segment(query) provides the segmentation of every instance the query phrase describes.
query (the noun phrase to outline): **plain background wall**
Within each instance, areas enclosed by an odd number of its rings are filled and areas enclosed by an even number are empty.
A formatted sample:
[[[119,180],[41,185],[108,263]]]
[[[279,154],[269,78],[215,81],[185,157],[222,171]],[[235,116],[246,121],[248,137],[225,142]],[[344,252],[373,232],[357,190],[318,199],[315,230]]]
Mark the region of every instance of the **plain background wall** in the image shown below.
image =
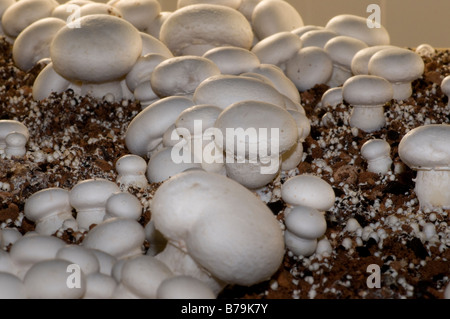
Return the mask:
[[[381,9],[381,23],[388,31],[391,37],[391,44],[406,47],[415,47],[423,43],[427,43],[437,48],[450,48],[450,19],[448,16],[450,13],[450,0],[289,0],[288,3],[292,4],[301,15],[305,24],[324,26],[330,18],[336,15],[346,13],[368,17],[371,13],[366,12],[368,4],[378,4]],[[160,0],[163,11],[172,11],[176,9],[177,0]]]

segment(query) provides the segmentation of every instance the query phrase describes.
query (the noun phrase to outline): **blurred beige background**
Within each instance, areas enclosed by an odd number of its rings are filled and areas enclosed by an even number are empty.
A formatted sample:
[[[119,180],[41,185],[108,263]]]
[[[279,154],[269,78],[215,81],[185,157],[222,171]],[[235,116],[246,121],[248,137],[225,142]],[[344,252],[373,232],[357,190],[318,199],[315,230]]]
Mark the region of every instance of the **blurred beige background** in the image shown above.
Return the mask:
[[[336,15],[346,13],[369,17],[370,13],[365,12],[369,4],[378,4],[381,9],[381,23],[388,31],[391,37],[391,43],[398,46],[411,47],[415,47],[423,43],[427,43],[437,48],[450,48],[450,19],[448,16],[450,13],[450,0],[288,0],[288,2],[294,6],[301,15],[305,24],[319,25],[324,26],[330,18]],[[177,0],[160,0],[163,11],[172,11],[176,9],[176,4]]]

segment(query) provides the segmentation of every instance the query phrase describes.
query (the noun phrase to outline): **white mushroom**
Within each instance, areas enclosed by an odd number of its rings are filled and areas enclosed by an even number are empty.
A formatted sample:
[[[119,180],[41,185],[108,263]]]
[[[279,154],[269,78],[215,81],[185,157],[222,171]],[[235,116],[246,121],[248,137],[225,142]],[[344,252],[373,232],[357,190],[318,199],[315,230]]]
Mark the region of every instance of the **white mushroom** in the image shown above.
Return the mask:
[[[54,36],[66,23],[62,20],[57,18],[48,17],[39,20],[29,25],[19,34],[14,43],[13,48],[13,58],[14,62],[18,68],[26,72],[35,66],[37,62],[45,58],[50,58],[50,44]]]
[[[49,97],[52,92],[61,93],[71,87],[71,82],[60,75],[54,70],[52,63],[49,63],[39,74],[35,80],[33,84],[32,92],[34,100],[39,101]]]
[[[391,168],[392,160],[390,156],[390,152],[391,148],[388,142],[384,140],[380,139],[371,139],[363,144],[361,151],[361,155],[367,160],[368,164],[368,171],[373,173],[386,174]]]
[[[195,4],[178,9],[172,13],[162,25],[160,32],[160,38],[175,55],[194,55],[201,56],[207,51],[215,47],[227,45],[250,49],[253,41],[253,33],[251,25],[248,21],[241,13],[236,10],[226,6],[207,4]]]
[[[119,158],[116,163],[115,167],[118,174],[117,180],[116,180],[119,185],[126,188],[130,186],[134,186],[139,188],[143,188],[149,184],[145,175],[147,167],[146,161],[141,157],[137,155],[132,154],[128,154]]]
[[[126,0],[111,0],[106,3],[118,9],[122,15],[123,18],[128,21],[135,26],[138,30],[142,31],[146,29],[149,20],[154,20],[159,14],[161,10],[161,4],[156,0],[136,0],[132,1]]]
[[[82,245],[88,248],[102,251],[118,259],[123,259],[130,258],[134,256],[142,255],[143,251],[142,245],[143,245],[145,238],[144,228],[135,220],[128,218],[121,218],[115,217],[103,222],[99,224],[91,230],[89,232],[83,241]]]
[[[6,140],[7,136],[14,132],[19,133],[26,137],[27,141],[29,138],[29,132],[27,127],[22,123],[18,121],[14,120],[0,120],[0,150],[4,150],[7,146]]]
[[[167,244],[167,241],[161,233],[155,228],[153,220],[150,220],[145,227],[145,237],[148,242],[150,245],[146,253],[148,255],[154,256],[163,251]]]
[[[311,25],[305,25],[292,30],[291,32],[295,34],[299,37],[300,37],[304,34],[310,31],[319,30],[323,30],[324,28],[323,26]]]
[[[149,22],[146,27],[144,32],[145,32],[158,39],[160,39],[160,32],[162,24],[169,18],[172,13],[172,12],[167,11],[163,11],[159,13],[159,14],[156,18]]]
[[[96,249],[89,249],[89,251],[93,253],[96,257],[99,263],[99,271],[100,273],[105,275],[110,276],[112,275],[112,270],[114,265],[117,261],[117,258],[103,251]]]
[[[328,89],[323,95],[322,94],[321,100],[318,104],[317,107],[324,108],[331,106],[332,108],[336,108],[336,106],[343,103],[344,102],[343,98],[342,87],[336,87]]]
[[[357,52],[363,49],[369,47],[363,41],[347,36],[336,36],[329,40],[325,45],[324,49],[329,55],[333,62],[333,73],[330,79],[327,84],[331,87],[337,87],[342,85],[346,80],[352,76],[351,65],[353,58]]]
[[[89,179],[78,182],[69,192],[71,206],[76,209],[77,213],[76,219],[80,228],[88,231],[91,225],[98,224],[102,222],[105,215],[105,206],[108,199],[112,194],[120,191],[119,187],[114,183],[105,179],[98,178],[96,179]]]
[[[357,52],[354,56],[352,60],[351,66],[351,70],[354,75],[361,75],[365,74],[365,75],[369,74],[368,65],[371,58],[374,54],[382,50],[389,48],[393,48],[395,46],[387,45],[376,45],[378,46],[373,46],[365,48]]]
[[[384,26],[380,25],[374,28],[369,28],[367,25],[368,18],[349,14],[342,14],[332,17],[326,24],[325,28],[333,31],[341,35],[352,37],[360,40],[365,42],[369,46],[382,45],[386,45],[390,43],[390,37],[387,31]]]
[[[221,73],[220,70],[214,62],[206,58],[195,56],[182,56],[166,59],[157,66],[156,66],[151,75],[151,81],[150,81],[152,89],[160,98],[171,96],[184,96],[191,97],[199,84],[208,78]]]
[[[76,221],[72,215],[72,208],[69,199],[69,193],[67,190],[60,188],[46,188],[35,193],[25,201],[24,214],[29,220],[34,221],[36,225],[35,230],[37,233],[45,235],[52,235],[59,229],[62,227],[65,221],[69,220]]]
[[[291,31],[304,25],[302,17],[294,7],[290,4],[288,2],[275,0],[265,0],[258,3],[255,7],[252,14],[252,25],[256,35],[259,39],[263,39],[273,34],[284,31]]]
[[[303,143],[308,135],[310,134],[311,126],[308,118],[303,114],[297,111],[289,110],[288,111],[296,122],[298,130],[298,141],[286,152],[282,155],[282,159],[281,170],[288,171],[296,168],[301,161],[303,157]]]
[[[183,172],[172,178],[159,187],[155,194],[151,205],[152,217],[156,227],[169,241],[164,251],[155,257],[167,264],[175,275],[188,275],[204,281],[214,292],[215,296],[228,284],[235,284],[249,286],[268,279],[280,266],[284,253],[284,245],[281,229],[273,214],[264,203],[251,192],[239,184],[228,178],[220,175],[198,171]]]
[[[99,272],[100,266],[99,262],[95,254],[91,250],[84,247],[80,245],[67,245],[59,250],[56,255],[56,259],[60,259],[68,261],[72,264],[78,265],[85,276],[90,274]]]
[[[415,192],[419,201],[421,208],[437,208],[450,209],[450,149],[449,145],[450,137],[450,125],[446,124],[430,124],[415,128],[408,132],[401,140],[398,149],[401,160],[412,169],[417,171],[417,175],[415,181]]]
[[[317,84],[324,84],[328,82],[333,73],[333,63],[327,52],[320,48],[316,47],[307,47],[299,50],[286,64],[286,74],[290,80],[294,83],[300,92],[302,92],[312,88]]]
[[[84,17],[90,15],[108,15],[117,17],[122,18],[122,14],[120,10],[108,4],[104,3],[95,2],[91,2],[81,6],[78,13],[80,17]]]
[[[6,136],[5,141],[6,146],[5,148],[5,152],[7,156],[12,157],[23,157],[26,153],[26,145],[28,141],[28,135],[18,132],[12,132]]]
[[[448,100],[448,104],[447,104],[450,109],[450,76],[446,76],[442,81],[440,87],[442,92],[446,95]]]
[[[70,22],[75,19],[81,17],[80,11],[81,7],[87,4],[91,4],[93,2],[89,0],[69,0],[69,1],[62,3],[59,0],[60,4],[58,6],[53,9],[51,16],[62,20],[68,22]]]
[[[160,54],[152,54],[150,53],[145,55],[138,58],[138,59],[132,68],[128,73],[126,77],[126,83],[130,91],[134,92],[139,85],[143,83],[148,83],[148,88],[151,89],[150,85],[151,75],[154,69],[162,62],[168,58]],[[157,98],[156,94],[154,98]]]
[[[189,276],[180,275],[178,276],[174,276],[167,278],[161,282],[157,290],[156,298],[159,299],[215,299],[216,297],[213,291],[203,282],[193,277]]]
[[[86,289],[82,299],[111,299],[117,286],[117,283],[113,277],[98,272],[96,273],[92,273],[85,276],[85,283]]]
[[[3,30],[1,21],[2,19],[2,17],[7,8],[12,5],[17,1],[13,0],[3,0],[0,4],[0,35],[5,37],[8,41],[8,39]],[[15,41],[12,39],[10,39],[12,44]]]
[[[141,203],[137,197],[130,193],[126,192],[119,192],[110,196],[106,202],[105,209],[105,215],[104,220],[106,220],[115,217],[131,218],[132,219],[137,220],[141,217],[142,213],[143,207]]]
[[[385,125],[386,121],[384,113],[384,105],[393,98],[393,89],[391,84],[382,77],[370,75],[358,75],[350,78],[343,84],[343,99],[353,107],[350,117],[349,123],[351,127],[355,127],[367,132],[377,131]]]
[[[241,4],[242,0],[178,0],[177,3],[177,7],[178,9],[186,6],[197,4],[213,4],[226,6],[230,7],[234,9],[238,9],[238,8]]]
[[[2,243],[2,247],[0,246],[1,248],[6,249],[9,245],[13,244],[22,237],[22,235],[17,228],[3,228],[0,232],[0,242]],[[0,269],[1,271],[1,266]]]
[[[158,54],[163,56],[167,58],[169,58],[174,57],[172,53],[166,45],[157,38],[151,35],[144,32],[140,32],[140,34],[142,42],[142,49],[141,56],[144,56],[148,54]]]
[[[219,69],[221,74],[238,75],[242,73],[248,72],[253,69],[260,65],[260,61],[256,55],[252,52],[246,49],[230,46],[222,46],[206,51],[203,57],[208,59],[215,63]]]
[[[407,49],[401,48],[389,48],[375,53],[370,60],[368,66],[369,74],[380,76],[391,82],[394,92],[393,98],[397,100],[404,100],[411,96],[412,92],[412,87],[411,83],[422,75],[424,71],[424,63],[421,57],[416,53]]]
[[[21,279],[16,276],[12,274],[0,271],[0,287],[3,289],[0,289],[0,300],[9,299],[26,299],[27,295],[25,289],[25,287]]]
[[[336,32],[329,30],[325,29],[322,29],[318,30],[312,30],[305,33],[300,36],[300,39],[302,43],[302,47],[306,47],[313,46],[315,47],[324,48],[327,42],[338,35]]]
[[[432,46],[430,44],[424,43],[419,45],[418,45],[415,50],[416,53],[423,57],[429,57],[429,58],[433,57],[436,53],[436,49]]]
[[[163,135],[171,125],[173,125],[181,112],[190,107],[195,106],[191,99],[179,96],[175,96],[162,99],[152,104],[139,113],[130,123],[127,129],[125,137],[125,142],[128,149],[131,153],[141,156],[146,156],[150,157],[150,153],[159,149],[162,145]]]
[[[240,6],[236,9],[240,12],[247,18],[247,20],[251,22],[252,16],[254,9],[259,2],[261,2],[261,0],[241,0],[241,2]]]

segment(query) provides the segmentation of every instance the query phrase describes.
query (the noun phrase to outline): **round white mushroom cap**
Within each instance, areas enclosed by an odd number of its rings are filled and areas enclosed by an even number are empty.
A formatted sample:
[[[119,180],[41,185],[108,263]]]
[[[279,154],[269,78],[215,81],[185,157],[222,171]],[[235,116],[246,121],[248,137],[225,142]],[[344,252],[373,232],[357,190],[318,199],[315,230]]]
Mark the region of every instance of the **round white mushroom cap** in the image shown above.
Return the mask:
[[[448,76],[446,76],[442,81],[440,86],[441,90],[449,99],[449,105],[450,103],[450,75]]]
[[[368,171],[383,174],[387,173],[390,169],[392,162],[390,155],[391,148],[388,142],[384,140],[380,139],[371,139],[363,144],[361,148],[361,154],[368,162]]]
[[[305,33],[301,35],[300,39],[302,43],[302,47],[307,47],[312,46],[317,47],[324,48],[327,42],[338,35],[336,32],[329,30],[325,29],[322,29],[318,30],[312,30]]]
[[[139,85],[146,82],[150,82],[152,73],[155,68],[162,62],[168,58],[160,54],[152,54],[150,53],[143,56],[139,57],[132,69],[128,73],[126,77],[126,83],[129,89],[134,92]]]
[[[108,15],[117,17],[122,18],[122,14],[119,9],[116,8],[108,4],[104,3],[95,2],[91,2],[81,6],[79,12],[79,16],[82,17],[90,15],[97,15],[99,14],[104,15]],[[70,21],[73,22],[74,20]]]
[[[299,237],[295,235],[288,230],[285,230],[284,235],[285,244],[287,249],[297,256],[309,256],[313,254],[316,250],[318,242],[317,239],[307,239]]]
[[[412,169],[423,170],[450,170],[450,125],[446,124],[431,124],[418,127],[411,130],[401,139],[398,149],[401,160]]]
[[[340,35],[332,38],[325,44],[324,49],[329,55],[335,65],[341,66],[349,70],[351,69],[352,60],[356,53],[363,49],[368,48],[367,44],[362,41],[352,37],[348,36],[344,36]]]
[[[32,91],[34,100],[38,101],[42,100],[46,98],[53,92],[57,93],[61,93],[70,87],[71,83],[66,79],[56,72],[53,67],[53,63],[49,63],[39,74],[33,84]]]
[[[326,84],[331,77],[333,72],[333,62],[326,51],[318,47],[307,47],[299,50],[286,64],[286,74],[291,81],[295,84],[299,91],[303,92],[313,87],[317,84]]]
[[[350,104],[354,106],[374,106],[383,105],[388,102],[393,98],[393,89],[391,83],[380,76],[368,75],[356,75],[348,79],[343,85],[342,90],[343,99]]]
[[[58,6],[53,9],[51,16],[62,20],[67,21],[70,16],[72,16],[72,20],[77,18],[77,14],[80,13],[80,7],[81,7],[87,4],[91,4],[93,2],[89,0],[69,0],[69,1],[62,3],[59,0],[60,4]],[[81,13],[80,16],[81,18]]]
[[[98,83],[116,80],[126,75],[132,68],[141,54],[142,48],[142,41],[138,30],[130,23],[123,19],[117,17],[106,15],[89,15],[72,22],[60,29],[54,37],[50,49],[50,53],[54,70],[64,77],[73,80]],[[80,27],[74,27],[73,23],[79,23]]]
[[[51,260],[45,260],[37,263],[30,268],[23,280],[28,298],[35,299],[76,299],[80,298],[84,295],[86,287],[85,284],[85,275],[81,270],[79,273],[79,288],[71,288],[68,284],[69,279],[71,262],[59,259],[53,259]]]
[[[132,24],[139,30],[144,30],[147,26],[148,22],[156,18],[159,14],[161,10],[161,4],[156,0],[136,0],[132,1],[124,0],[111,0],[106,3],[118,9],[122,15],[123,18],[128,21]]]
[[[197,56],[182,56],[166,59],[157,66],[156,66],[151,75],[151,86],[153,91],[161,98],[171,96],[191,96],[200,83],[212,76],[221,74],[220,70],[214,62],[206,58]]]
[[[304,26],[297,28],[291,31],[291,32],[295,34],[299,37],[300,37],[304,34],[310,31],[319,30],[323,30],[324,28],[325,27],[314,25],[304,25]]]
[[[0,149],[4,149],[6,146],[6,138],[10,133],[15,132],[23,134],[26,138],[28,141],[29,137],[29,132],[27,127],[22,123],[18,121],[14,120],[0,120]]]
[[[343,103],[344,102],[343,98],[342,87],[335,87],[329,89],[322,95],[320,103],[318,106],[326,108],[326,107],[330,106],[334,108],[338,105]]]
[[[218,117],[223,110],[217,106],[204,104],[202,105],[196,105],[185,110],[181,112],[175,123],[176,128],[183,128],[188,129],[192,136],[197,133],[203,133],[207,128],[213,127]],[[202,130],[199,130],[198,124],[202,124],[201,125]]]
[[[326,24],[325,28],[333,31],[339,34],[352,37],[360,40],[365,42],[368,46],[383,45],[390,43],[390,38],[389,34],[385,28],[381,24],[379,27],[371,28],[370,29],[367,25],[368,18],[349,14],[342,14],[332,17]]]
[[[228,159],[225,163],[226,176],[234,180],[249,189],[253,190],[257,190],[265,186],[274,180],[279,173],[282,161],[279,157],[274,156],[265,160],[264,162],[256,160],[241,159],[237,160],[236,158]],[[283,154],[283,155],[290,151],[289,150]]]
[[[289,212],[285,218],[285,224],[287,229],[293,234],[304,239],[316,239],[324,235],[327,228],[327,224],[323,213],[314,208],[303,206],[294,206]]]
[[[97,272],[98,273],[93,273],[86,275],[85,280],[86,290],[84,296],[83,294],[83,299],[111,299],[117,286],[117,283],[113,277]]]
[[[257,55],[247,49],[230,46],[223,46],[214,48],[207,51],[203,56],[216,64],[222,74],[238,75],[242,73],[248,72],[253,69],[260,65],[260,61],[257,56]]]
[[[39,20],[26,27],[18,36],[14,42],[13,49],[13,60],[17,67],[26,72],[33,68],[37,62],[45,58],[50,58],[50,44],[54,36],[66,23],[62,20],[57,18],[47,17]]]
[[[99,272],[100,266],[99,262],[95,254],[91,250],[84,247],[80,245],[68,245],[61,248],[57,253],[56,258],[68,261],[79,266],[82,272],[86,275],[93,273]]]
[[[177,3],[177,7],[178,9],[189,5],[200,4],[211,4],[222,5],[230,7],[234,9],[238,9],[241,4],[242,0],[178,0]]]
[[[141,203],[137,197],[130,193],[126,192],[119,192],[111,195],[107,200],[105,206],[106,215],[105,213],[105,219],[115,217],[120,217],[129,218],[137,220],[141,217],[143,207]]]
[[[28,141],[28,136],[25,135],[19,132],[12,132],[6,136],[5,141],[6,146],[5,148],[5,152],[7,156],[16,157],[23,157],[26,153],[26,145]]]
[[[168,278],[161,282],[157,290],[157,299],[217,299],[214,293],[209,286],[200,280],[190,276],[179,275]]]
[[[147,167],[147,162],[141,157],[137,155],[132,154],[128,154],[119,158],[116,163],[115,167],[118,174],[117,182],[121,185],[130,186],[128,185],[133,185],[137,187],[145,187],[148,183],[145,175]]]
[[[335,200],[335,194],[333,188],[325,181],[319,177],[312,175],[299,175],[290,178],[281,186],[281,197],[288,205],[295,206],[305,206],[314,208],[320,211],[327,211],[333,207]]]
[[[372,46],[359,50],[353,57],[351,64],[351,69],[353,74],[356,75],[365,74],[369,74],[368,65],[371,58],[374,54],[382,50],[389,48],[393,48],[395,46],[387,45],[379,45],[375,46]]]
[[[275,0],[264,0],[257,4],[254,9],[252,15],[252,25],[255,33],[259,39],[263,39],[273,34],[284,31],[291,31],[303,26],[304,25],[302,17],[296,9],[290,4],[288,2]]]
[[[144,56],[148,54],[159,54],[167,58],[169,58],[174,57],[172,53],[166,45],[157,38],[149,34],[144,32],[140,32],[140,34],[142,42],[142,49],[141,56]]]
[[[0,271],[0,286],[3,289],[0,289],[0,299],[26,299],[27,297],[25,287],[21,279],[16,276],[12,274]]]
[[[162,25],[160,32],[160,40],[172,51],[174,55],[194,55],[201,56],[210,49],[221,46],[228,45],[249,49],[253,42],[253,34],[252,27],[248,21],[241,13],[236,10],[226,6],[209,4],[195,4],[178,9],[172,13]]]

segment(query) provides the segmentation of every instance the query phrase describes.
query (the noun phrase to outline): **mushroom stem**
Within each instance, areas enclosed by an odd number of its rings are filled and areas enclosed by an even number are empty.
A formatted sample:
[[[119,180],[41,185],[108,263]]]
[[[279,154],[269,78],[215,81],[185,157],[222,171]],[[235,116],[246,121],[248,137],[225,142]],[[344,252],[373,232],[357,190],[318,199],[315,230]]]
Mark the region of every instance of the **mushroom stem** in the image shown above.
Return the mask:
[[[386,122],[384,114],[384,105],[374,106],[364,106],[354,105],[350,117],[350,126],[358,128],[366,132],[372,132],[377,130],[384,126]]]
[[[393,99],[399,100],[404,100],[411,96],[412,94],[412,87],[411,82],[394,82],[396,83],[391,83],[393,88],[394,96],[393,94]]]
[[[330,79],[327,83],[327,85],[331,88],[339,87],[340,86],[348,79],[352,76],[352,71],[342,66],[335,64],[334,63],[332,74]]]
[[[426,208],[441,207],[444,209],[450,209],[450,195],[448,190],[450,189],[450,169],[442,170],[436,170],[433,169],[429,170],[418,170],[415,182],[415,191],[418,198],[421,208]]]
[[[197,264],[191,257],[191,256],[178,247],[172,242],[168,242],[165,248],[162,252],[155,256],[156,258],[168,266],[171,271],[176,275],[188,275],[200,280],[210,287],[216,296],[224,289],[227,284],[214,277],[206,270]]]

